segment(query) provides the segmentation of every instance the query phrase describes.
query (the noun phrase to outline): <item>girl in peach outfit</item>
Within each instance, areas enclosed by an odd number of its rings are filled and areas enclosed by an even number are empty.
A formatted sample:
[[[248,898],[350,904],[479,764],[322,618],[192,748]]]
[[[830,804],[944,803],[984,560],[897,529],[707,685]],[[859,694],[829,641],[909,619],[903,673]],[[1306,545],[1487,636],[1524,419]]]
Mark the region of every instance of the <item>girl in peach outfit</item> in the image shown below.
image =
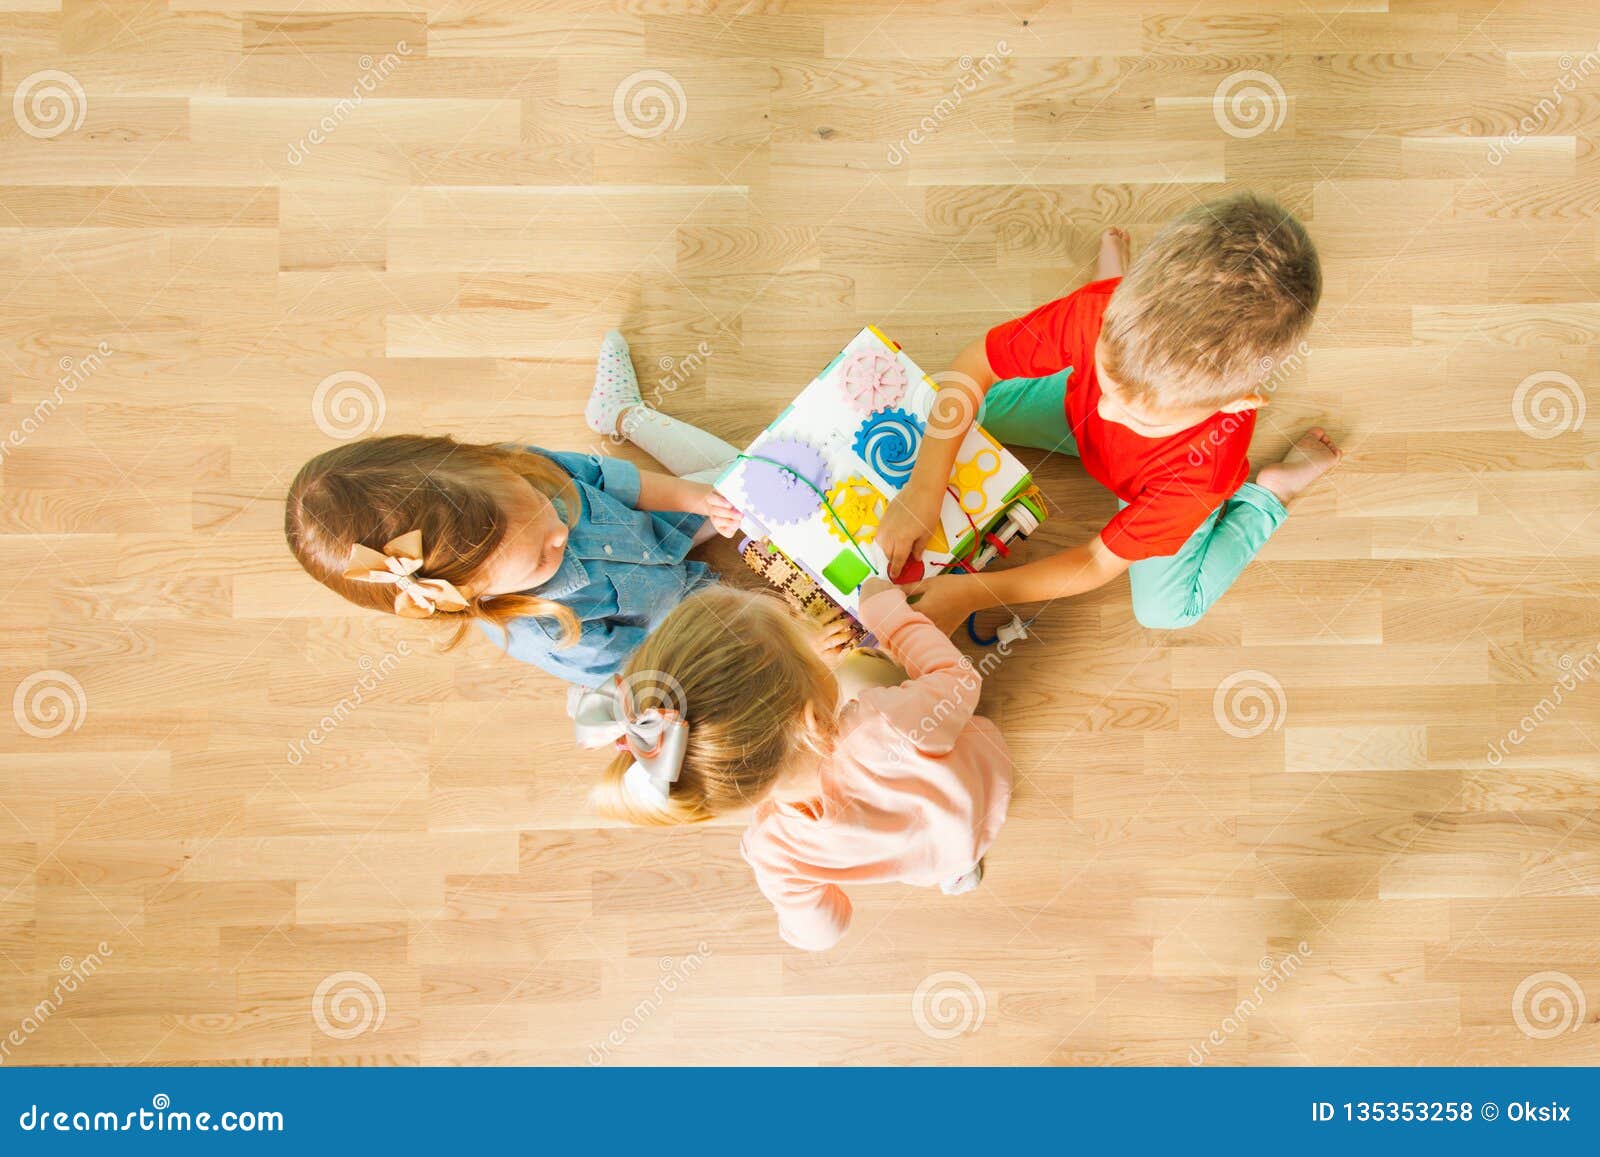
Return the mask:
[[[621,750],[594,797],[604,814],[639,824],[696,823],[756,805],[741,847],[762,892],[777,910],[780,936],[808,951],[830,948],[846,933],[852,913],[846,885],[898,882],[959,893],[978,886],[982,858],[1004,822],[1010,791],[1011,761],[997,726],[975,713],[982,682],[969,660],[889,582],[871,579],[862,589],[861,618],[896,665],[859,651],[834,671],[824,664],[802,626],[774,598],[718,587],[693,595],[671,612],[631,658],[612,686],[575,696],[571,708],[587,743],[615,741]]]

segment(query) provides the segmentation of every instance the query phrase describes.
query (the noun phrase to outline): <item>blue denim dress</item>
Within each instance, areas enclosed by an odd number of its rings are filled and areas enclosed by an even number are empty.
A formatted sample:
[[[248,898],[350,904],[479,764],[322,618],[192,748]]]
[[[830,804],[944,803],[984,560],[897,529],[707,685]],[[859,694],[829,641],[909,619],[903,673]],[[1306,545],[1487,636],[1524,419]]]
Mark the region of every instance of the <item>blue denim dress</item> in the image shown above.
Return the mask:
[[[525,593],[564,604],[578,617],[581,633],[576,642],[562,648],[560,623],[553,619],[525,617],[511,621],[505,638],[492,624],[482,624],[487,634],[517,659],[533,664],[569,682],[592,688],[609,679],[658,623],[687,596],[717,581],[707,564],[685,560],[705,516],[687,513],[636,510],[640,489],[640,470],[626,461],[601,456],[549,451],[530,446],[572,475],[582,508],[571,528],[562,563],[550,580]]]

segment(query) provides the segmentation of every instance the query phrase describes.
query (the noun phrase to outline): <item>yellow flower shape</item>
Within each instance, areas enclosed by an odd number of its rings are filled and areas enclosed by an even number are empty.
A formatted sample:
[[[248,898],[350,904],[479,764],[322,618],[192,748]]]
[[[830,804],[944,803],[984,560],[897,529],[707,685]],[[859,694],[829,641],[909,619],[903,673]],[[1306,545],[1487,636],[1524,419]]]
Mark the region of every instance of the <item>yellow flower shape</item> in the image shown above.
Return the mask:
[[[856,475],[845,479],[833,486],[828,492],[828,502],[838,517],[824,512],[825,522],[830,532],[842,542],[848,542],[852,536],[859,545],[869,542],[887,506],[887,500],[865,476]]]

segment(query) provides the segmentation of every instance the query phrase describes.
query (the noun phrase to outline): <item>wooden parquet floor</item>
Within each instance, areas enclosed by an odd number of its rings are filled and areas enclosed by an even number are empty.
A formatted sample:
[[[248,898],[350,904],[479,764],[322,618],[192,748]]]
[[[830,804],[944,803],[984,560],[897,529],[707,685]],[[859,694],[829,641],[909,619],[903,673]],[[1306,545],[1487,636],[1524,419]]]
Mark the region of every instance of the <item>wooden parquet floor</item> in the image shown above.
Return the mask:
[[[344,0],[0,0],[0,352],[1,689],[16,723],[0,729],[0,1063],[1594,1063],[1600,1053],[1600,595],[1600,9],[1591,1],[1120,1]],[[1009,734],[1020,776],[1012,817],[973,896],[865,889],[847,942],[822,958],[785,949],[725,826],[665,835],[600,825],[582,806],[600,759],[572,750],[559,686],[476,639],[445,653],[425,625],[354,611],[301,575],[281,539],[282,493],[298,464],[341,438],[374,430],[591,447],[580,415],[600,334],[620,325],[663,410],[746,440],[864,323],[877,323],[932,371],[987,327],[1086,280],[1100,229],[1120,223],[1142,244],[1174,212],[1241,187],[1276,195],[1306,220],[1323,254],[1328,291],[1307,352],[1280,382],[1253,449],[1265,461],[1314,420],[1351,451],[1199,627],[1163,636],[1135,625],[1125,582],[1051,608],[988,683],[985,709]],[[1091,534],[1115,503],[1070,460],[1037,464],[1054,515],[1033,552]]]

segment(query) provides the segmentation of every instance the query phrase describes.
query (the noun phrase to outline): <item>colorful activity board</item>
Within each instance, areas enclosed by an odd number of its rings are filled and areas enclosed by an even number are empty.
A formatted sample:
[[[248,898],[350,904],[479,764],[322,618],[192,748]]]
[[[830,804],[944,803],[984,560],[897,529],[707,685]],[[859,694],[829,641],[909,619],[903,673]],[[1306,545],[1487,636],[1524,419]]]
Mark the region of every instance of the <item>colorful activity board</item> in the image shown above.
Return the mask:
[[[714,486],[745,514],[742,528],[761,552],[778,555],[809,577],[829,600],[855,615],[860,584],[873,575],[886,577],[886,557],[872,542],[888,502],[910,477],[939,387],[895,344],[871,326],[861,331],[719,478]],[[975,423],[966,434],[949,481],[939,529],[923,552],[899,578],[903,582],[953,569],[976,570],[1007,551],[1009,542],[1034,530],[1045,514],[1026,468]]]

